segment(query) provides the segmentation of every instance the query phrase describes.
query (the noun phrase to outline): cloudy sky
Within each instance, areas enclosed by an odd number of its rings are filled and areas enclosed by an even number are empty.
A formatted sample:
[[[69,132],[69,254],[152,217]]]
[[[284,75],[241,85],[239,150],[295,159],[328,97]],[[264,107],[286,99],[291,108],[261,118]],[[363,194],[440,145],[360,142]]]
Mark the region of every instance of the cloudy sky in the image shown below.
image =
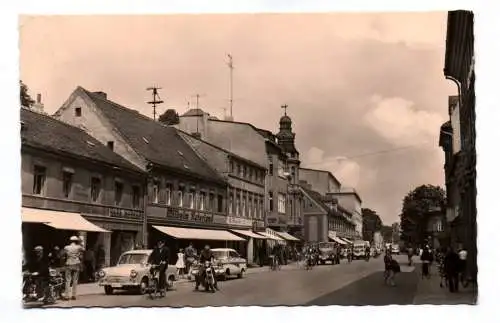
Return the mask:
[[[306,14],[131,16],[56,16],[20,17],[20,57],[21,79],[29,86],[31,94],[41,93],[47,112],[51,113],[58,109],[78,84],[90,90],[107,92],[110,99],[152,116],[151,108],[145,103],[151,96],[145,89],[153,85],[162,86],[161,96],[165,103],[162,109],[175,108],[180,113],[186,112],[189,100],[194,107],[196,93],[201,94],[200,107],[212,114],[221,117],[228,106],[229,80],[226,54],[231,53],[234,58],[234,116],[237,121],[243,121],[276,132],[282,104],[288,104],[304,166],[329,170],[346,186],[356,187],[363,200],[363,206],[376,210],[387,225],[398,220],[403,196],[416,186],[423,184],[443,185],[443,157],[438,144],[439,127],[447,119],[447,98],[456,92],[456,88],[443,77],[446,24],[446,13],[369,14]]]

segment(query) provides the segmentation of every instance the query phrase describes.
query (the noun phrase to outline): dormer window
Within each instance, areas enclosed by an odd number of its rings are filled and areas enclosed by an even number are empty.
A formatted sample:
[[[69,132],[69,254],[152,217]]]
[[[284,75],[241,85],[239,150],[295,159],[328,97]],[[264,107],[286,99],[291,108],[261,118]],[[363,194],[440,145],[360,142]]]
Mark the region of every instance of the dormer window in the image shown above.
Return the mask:
[[[114,142],[112,141],[108,141],[107,143],[107,147],[111,150],[114,150]]]
[[[76,107],[75,110],[75,116],[77,117],[81,117],[82,113],[81,107]]]

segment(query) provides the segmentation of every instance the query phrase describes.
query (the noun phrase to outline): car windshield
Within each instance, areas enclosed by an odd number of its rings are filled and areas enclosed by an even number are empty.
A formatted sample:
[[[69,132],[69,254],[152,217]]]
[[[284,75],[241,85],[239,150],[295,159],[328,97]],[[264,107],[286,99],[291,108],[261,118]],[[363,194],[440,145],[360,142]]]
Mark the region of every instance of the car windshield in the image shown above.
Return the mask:
[[[118,262],[118,265],[131,264],[141,264],[146,262],[147,260],[147,255],[145,254],[125,254],[121,256]]]
[[[213,251],[213,255],[215,259],[219,259],[228,258],[228,252],[226,251]]]

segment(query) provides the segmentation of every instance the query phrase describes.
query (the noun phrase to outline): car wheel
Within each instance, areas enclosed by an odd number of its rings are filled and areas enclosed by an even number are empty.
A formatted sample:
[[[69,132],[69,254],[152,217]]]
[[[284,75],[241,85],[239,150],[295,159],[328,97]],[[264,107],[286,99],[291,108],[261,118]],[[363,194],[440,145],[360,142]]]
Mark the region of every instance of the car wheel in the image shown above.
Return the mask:
[[[246,270],[242,269],[241,268],[241,272],[236,276],[240,279],[243,278],[244,272]]]
[[[113,293],[113,288],[110,286],[105,286],[104,288],[106,296],[107,295],[112,295]]]
[[[142,295],[146,294],[148,285],[148,281],[147,278],[143,278],[140,284],[139,291],[140,294]]]

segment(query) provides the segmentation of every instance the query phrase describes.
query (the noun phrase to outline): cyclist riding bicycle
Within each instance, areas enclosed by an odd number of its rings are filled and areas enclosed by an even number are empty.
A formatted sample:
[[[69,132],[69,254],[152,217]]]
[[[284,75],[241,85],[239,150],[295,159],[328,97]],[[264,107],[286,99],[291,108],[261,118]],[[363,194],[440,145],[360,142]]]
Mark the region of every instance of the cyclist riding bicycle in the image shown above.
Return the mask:
[[[164,291],[166,287],[166,271],[168,267],[169,254],[169,250],[164,241],[159,240],[157,246],[150,255],[148,259],[148,264],[154,265],[150,270],[151,275],[154,275],[154,271],[157,270],[159,275],[158,287],[160,291]]]
[[[205,245],[204,249],[201,252],[199,258],[199,263],[202,267],[207,260],[213,264],[213,263],[215,259],[209,245]],[[199,275],[198,279],[196,279],[195,291],[196,290],[198,290],[200,284],[202,279],[205,279],[205,270],[200,270],[198,275]],[[214,275],[214,288],[218,290],[216,275]]]

